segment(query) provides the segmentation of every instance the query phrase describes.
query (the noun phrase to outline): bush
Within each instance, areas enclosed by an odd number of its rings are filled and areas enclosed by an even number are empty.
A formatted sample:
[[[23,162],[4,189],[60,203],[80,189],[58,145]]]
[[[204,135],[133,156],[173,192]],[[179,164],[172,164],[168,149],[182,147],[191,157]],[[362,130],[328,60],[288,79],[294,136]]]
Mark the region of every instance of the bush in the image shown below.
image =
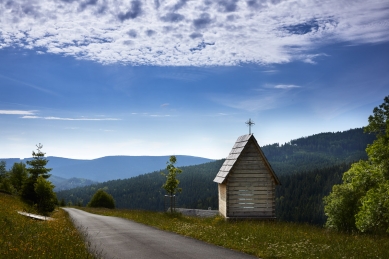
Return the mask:
[[[102,207],[112,209],[116,208],[115,207],[115,202],[112,196],[112,195],[109,194],[102,189],[99,189],[93,196],[91,200],[88,204],[87,206],[90,207]]]

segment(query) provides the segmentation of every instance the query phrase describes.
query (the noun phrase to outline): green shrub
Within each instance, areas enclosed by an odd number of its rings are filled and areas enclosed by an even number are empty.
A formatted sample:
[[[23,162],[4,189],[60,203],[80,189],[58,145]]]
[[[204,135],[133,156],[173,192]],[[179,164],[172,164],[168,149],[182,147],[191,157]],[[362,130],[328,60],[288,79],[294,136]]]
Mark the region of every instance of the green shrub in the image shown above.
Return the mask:
[[[105,208],[114,209],[115,207],[115,202],[112,196],[112,195],[109,194],[102,189],[99,189],[93,196],[91,200],[88,204],[87,206],[90,207],[101,207]]]

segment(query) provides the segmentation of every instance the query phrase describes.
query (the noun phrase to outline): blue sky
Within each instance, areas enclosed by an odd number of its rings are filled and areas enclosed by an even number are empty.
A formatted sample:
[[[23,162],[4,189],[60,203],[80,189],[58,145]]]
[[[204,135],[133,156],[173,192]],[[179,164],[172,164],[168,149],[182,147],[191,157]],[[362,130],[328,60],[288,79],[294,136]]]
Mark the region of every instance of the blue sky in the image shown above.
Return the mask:
[[[364,126],[374,107],[382,103],[389,90],[389,1],[322,1],[240,0],[200,1],[178,0],[171,1],[65,0],[0,1],[0,158],[30,157],[37,143],[42,143],[48,156],[88,159],[111,155],[191,155],[217,159],[227,156],[238,136],[249,133],[245,123],[250,117],[255,123],[252,130],[260,145],[284,143],[297,138],[323,132],[336,132]]]

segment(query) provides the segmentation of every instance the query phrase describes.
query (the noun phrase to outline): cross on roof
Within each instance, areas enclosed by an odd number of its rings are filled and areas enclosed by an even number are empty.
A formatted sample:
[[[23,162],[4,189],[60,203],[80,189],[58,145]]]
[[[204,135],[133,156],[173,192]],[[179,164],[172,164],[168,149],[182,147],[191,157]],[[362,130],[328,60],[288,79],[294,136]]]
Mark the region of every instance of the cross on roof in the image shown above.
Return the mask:
[[[247,124],[249,127],[249,133],[251,136],[251,126],[256,124],[252,121],[251,122],[251,118],[244,124]]]

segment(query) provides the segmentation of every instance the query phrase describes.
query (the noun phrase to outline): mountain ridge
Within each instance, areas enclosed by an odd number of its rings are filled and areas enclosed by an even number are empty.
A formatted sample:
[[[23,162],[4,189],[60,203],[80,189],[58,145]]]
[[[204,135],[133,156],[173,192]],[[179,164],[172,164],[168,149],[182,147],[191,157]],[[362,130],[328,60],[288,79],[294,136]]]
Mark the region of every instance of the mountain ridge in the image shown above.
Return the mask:
[[[88,160],[73,159],[50,156],[46,157],[49,161],[46,168],[52,168],[51,175],[66,179],[75,178],[79,178],[86,179],[97,182],[102,182],[112,180],[128,178],[165,168],[170,156],[109,156]],[[186,166],[200,164],[215,160],[195,156],[177,155],[177,166]],[[16,158],[1,159],[0,157],[0,161],[5,161],[6,163],[7,170],[9,170],[15,162],[24,162],[32,160],[32,158],[26,158],[22,159]]]

